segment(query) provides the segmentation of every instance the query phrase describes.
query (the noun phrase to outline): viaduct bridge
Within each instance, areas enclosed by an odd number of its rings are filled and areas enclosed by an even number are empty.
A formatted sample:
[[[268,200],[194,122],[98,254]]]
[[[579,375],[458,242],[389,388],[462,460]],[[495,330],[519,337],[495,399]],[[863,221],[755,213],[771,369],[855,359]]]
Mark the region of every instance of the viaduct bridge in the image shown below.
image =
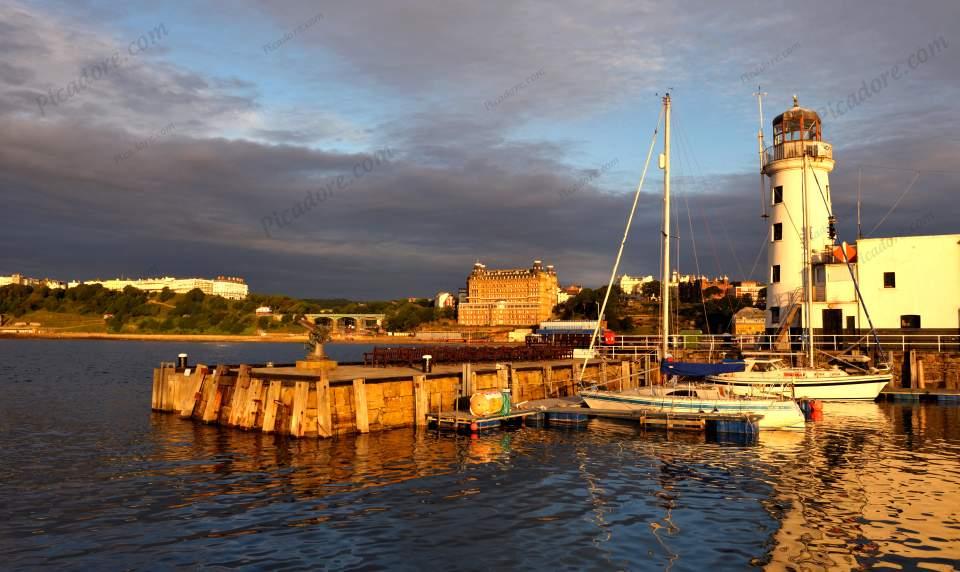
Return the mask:
[[[370,329],[371,327],[380,328],[385,320],[385,314],[356,314],[321,313],[319,314],[305,314],[304,317],[315,324],[320,325],[326,325],[336,330],[344,330],[350,325],[354,326],[356,330]]]

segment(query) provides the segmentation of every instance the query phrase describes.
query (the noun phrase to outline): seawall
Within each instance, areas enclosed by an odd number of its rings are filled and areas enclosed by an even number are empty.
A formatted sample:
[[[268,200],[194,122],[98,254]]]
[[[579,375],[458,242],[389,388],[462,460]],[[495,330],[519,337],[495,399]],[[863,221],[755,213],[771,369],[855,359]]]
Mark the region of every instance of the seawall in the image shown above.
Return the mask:
[[[324,371],[301,367],[271,367],[244,365],[198,366],[179,370],[172,364],[163,364],[153,372],[152,409],[207,423],[299,437],[325,438],[343,434],[372,432],[412,426],[426,426],[426,415],[453,411],[458,397],[469,396],[476,391],[509,389],[512,403],[575,395],[582,359],[545,362],[438,365],[429,374],[407,367],[374,367],[347,365]],[[612,361],[590,360],[584,371],[584,380],[613,389],[630,388],[647,382],[647,371],[654,365],[644,361]]]

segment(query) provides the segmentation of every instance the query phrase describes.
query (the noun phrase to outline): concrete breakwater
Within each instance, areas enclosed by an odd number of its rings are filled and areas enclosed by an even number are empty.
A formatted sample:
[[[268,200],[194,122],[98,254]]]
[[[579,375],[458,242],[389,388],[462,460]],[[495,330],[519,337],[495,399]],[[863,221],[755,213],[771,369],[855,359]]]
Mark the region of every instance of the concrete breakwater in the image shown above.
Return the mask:
[[[440,365],[427,373],[408,367],[379,368],[355,365],[343,365],[330,370],[312,369],[302,361],[297,367],[272,367],[249,365],[196,366],[192,368],[178,368],[173,364],[163,364],[153,372],[152,409],[208,423],[297,437],[332,437],[338,435],[426,425],[428,415],[454,411],[458,398],[479,391],[509,388],[513,403],[576,395],[582,359],[544,362]],[[648,358],[634,361],[588,361],[584,371],[584,380],[613,389],[626,389],[654,381],[647,375],[652,365]]]

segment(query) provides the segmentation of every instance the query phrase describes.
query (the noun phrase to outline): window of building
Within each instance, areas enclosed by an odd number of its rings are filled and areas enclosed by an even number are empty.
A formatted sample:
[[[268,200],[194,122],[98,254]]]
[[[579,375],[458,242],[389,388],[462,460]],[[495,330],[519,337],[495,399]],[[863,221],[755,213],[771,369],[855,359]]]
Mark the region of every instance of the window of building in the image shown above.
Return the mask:
[[[914,328],[919,329],[921,326],[921,319],[919,315],[901,315],[900,320],[901,328]]]
[[[775,223],[772,228],[773,232],[773,236],[772,241],[778,241],[782,240],[783,236],[783,227],[782,223]]]
[[[895,288],[896,286],[895,272],[883,272],[883,280],[884,288]]]
[[[771,316],[771,323],[780,323],[780,306],[775,306],[770,308]]]
[[[780,265],[773,265],[771,273],[771,283],[776,283],[780,282]]]
[[[846,327],[847,333],[852,334],[856,332],[856,316],[846,316]]]
[[[783,186],[775,186],[773,189],[773,203],[778,204],[783,202]]]

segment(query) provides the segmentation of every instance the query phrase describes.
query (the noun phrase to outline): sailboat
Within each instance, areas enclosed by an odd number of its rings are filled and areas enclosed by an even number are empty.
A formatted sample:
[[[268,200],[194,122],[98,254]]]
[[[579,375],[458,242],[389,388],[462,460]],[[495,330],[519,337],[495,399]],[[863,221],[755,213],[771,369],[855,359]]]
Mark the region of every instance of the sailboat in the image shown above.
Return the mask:
[[[716,412],[761,415],[758,425],[762,429],[788,429],[803,428],[805,421],[804,416],[796,402],[781,395],[749,396],[736,395],[722,387],[698,384],[674,385],[638,388],[620,391],[611,391],[592,387],[580,390],[580,395],[588,407],[597,409],[628,410],[651,410],[678,413],[695,413]],[[669,374],[669,353],[670,217],[670,127],[671,99],[668,93],[663,99],[664,137],[664,151],[660,158],[660,165],[664,172],[663,213],[663,273],[661,285],[661,322],[662,328],[661,367]],[[646,165],[636,193],[610,281],[613,285],[647,170]],[[742,368],[744,364],[695,364],[704,373],[725,371]],[[648,165],[656,139],[656,130],[646,159]],[[605,309],[611,288],[609,284],[603,305]],[[599,315],[594,340],[599,331],[600,319]]]
[[[838,235],[832,210],[827,176],[834,164],[831,145],[822,139],[821,119],[815,111],[800,107],[795,95],[793,107],[773,120],[774,145],[761,155],[761,181],[766,174],[770,179],[772,212],[770,257],[771,273],[767,299],[771,323],[779,323],[780,335],[788,334],[795,318],[802,320],[806,364],[802,367],[790,367],[780,358],[760,358],[746,359],[744,371],[721,373],[707,377],[708,381],[725,386],[738,395],[780,393],[797,398],[831,400],[874,400],[892,378],[889,367],[870,368],[851,365],[845,370],[837,366],[823,367],[816,366],[813,321],[815,291],[824,311],[844,313],[842,307],[853,304],[855,308],[846,308],[848,317],[861,306],[882,359],[882,348],[863,298],[848,253],[853,251],[844,243],[836,245]],[[827,267],[833,265],[840,276],[849,273],[852,302],[831,301],[827,294]],[[801,226],[795,237],[785,231],[800,214]],[[761,111],[760,146],[762,150],[763,119]],[[815,285],[813,277],[816,264],[819,277]],[[782,307],[789,310],[781,315]]]

